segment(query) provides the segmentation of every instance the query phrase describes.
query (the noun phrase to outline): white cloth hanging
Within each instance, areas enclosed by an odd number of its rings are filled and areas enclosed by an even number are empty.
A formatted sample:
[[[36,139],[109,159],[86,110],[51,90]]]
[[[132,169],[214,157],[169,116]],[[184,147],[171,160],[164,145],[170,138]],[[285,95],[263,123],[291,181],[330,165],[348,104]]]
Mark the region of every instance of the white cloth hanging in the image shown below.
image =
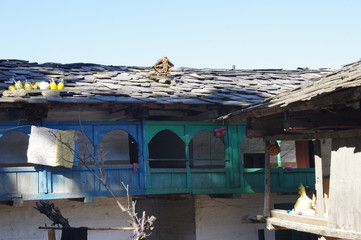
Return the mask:
[[[76,145],[77,136],[74,131],[70,130],[66,131],[59,130],[42,127],[32,126],[31,129],[31,134],[29,140],[29,144],[27,154],[28,163],[38,164],[43,165],[55,167],[60,166],[72,168],[74,163],[74,156]]]

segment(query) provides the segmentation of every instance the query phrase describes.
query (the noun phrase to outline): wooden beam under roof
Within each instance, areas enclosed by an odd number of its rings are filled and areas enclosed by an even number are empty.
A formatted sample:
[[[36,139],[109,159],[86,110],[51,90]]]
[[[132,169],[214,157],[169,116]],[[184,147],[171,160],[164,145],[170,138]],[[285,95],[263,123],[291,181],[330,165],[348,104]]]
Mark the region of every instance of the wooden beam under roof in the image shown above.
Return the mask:
[[[361,112],[352,108],[348,108],[344,107],[343,109],[331,109],[333,108],[326,109],[295,112],[286,111],[281,114],[277,114],[270,116],[248,118],[246,133],[248,138],[257,137],[269,137],[277,135],[286,135],[283,137],[290,138],[296,136],[300,136],[300,134],[309,134],[305,136],[318,135],[323,135],[327,132],[331,132],[342,131],[350,129],[361,129]]]
[[[269,141],[276,140],[308,140],[317,139],[338,138],[344,138],[357,137],[361,136],[361,129],[348,129],[350,130],[336,131],[331,130],[318,132],[308,133],[303,133],[291,134],[293,133],[287,134],[281,134],[269,136],[264,136],[264,139]]]
[[[249,118],[255,118],[275,115],[280,114],[285,111],[297,112],[311,110],[318,110],[336,106],[349,106],[360,107],[361,91],[361,86],[355,87],[337,90],[333,92],[307,98],[297,101],[292,100],[292,92],[288,94],[289,102],[279,101],[278,103],[277,98],[270,98],[263,103],[235,112],[232,114],[219,118],[219,120],[222,120],[228,125],[234,124],[238,122],[245,121]]]

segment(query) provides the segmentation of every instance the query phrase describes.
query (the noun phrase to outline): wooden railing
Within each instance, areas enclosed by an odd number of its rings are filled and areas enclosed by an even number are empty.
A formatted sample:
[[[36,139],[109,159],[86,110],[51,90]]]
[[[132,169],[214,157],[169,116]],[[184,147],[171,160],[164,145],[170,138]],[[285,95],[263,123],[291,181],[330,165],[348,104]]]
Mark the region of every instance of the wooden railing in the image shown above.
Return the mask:
[[[60,167],[54,168],[40,166],[42,167],[22,167],[0,168],[0,201],[4,201],[20,199],[25,200],[49,199],[68,198],[78,198],[102,196],[109,196],[108,192],[100,183],[89,171],[86,167],[82,166],[73,167],[72,169],[68,169]],[[145,194],[144,180],[141,182],[141,175],[140,171],[134,172],[132,165],[118,165],[116,166],[105,166],[105,170],[107,175],[107,183],[117,195],[127,195],[122,186],[121,181],[129,185],[131,195],[141,195]]]
[[[213,193],[230,193],[231,191],[230,185],[231,183],[230,161],[223,159],[147,159],[147,191],[153,194],[157,193],[161,194],[170,193]],[[150,166],[152,161],[166,161],[170,163],[173,161],[176,162],[185,162],[184,167],[178,168],[167,167],[157,168],[151,168]],[[224,164],[217,166],[208,165],[192,166],[191,162],[217,162],[222,161]]]
[[[158,194],[185,193],[200,194],[217,194],[250,193],[264,192],[264,169],[242,169],[241,182],[235,182],[230,161],[224,159],[224,166],[219,168],[191,168],[191,161],[203,161],[199,159],[176,159],[179,161],[185,161],[186,164],[184,168],[149,168],[149,162],[155,159],[147,160],[147,184],[145,185],[144,173],[140,171],[134,172],[133,165],[105,166],[108,179],[108,183],[117,195],[126,195],[121,185],[122,181],[130,186],[131,195]],[[90,197],[103,196],[108,196],[107,192],[101,185],[84,166],[79,166],[72,169],[43,167],[16,167],[0,168],[0,201],[21,199],[25,200]],[[306,168],[288,170],[286,169],[279,168],[275,169],[271,169],[271,192],[298,192],[298,188],[300,183],[313,189],[315,181],[314,169]]]
[[[271,179],[271,192],[298,192],[299,185],[302,184],[311,189],[314,189],[315,181],[315,172],[314,168],[295,168],[291,169],[276,168],[270,169]],[[245,192],[264,192],[264,168],[253,168],[251,169],[243,169],[243,177],[241,185]]]
[[[210,159],[147,159],[147,192],[153,194],[179,193],[210,194],[241,193],[251,193],[264,192],[264,169],[260,168],[250,169],[242,169],[240,184],[234,181],[232,171],[229,160],[224,160],[224,168],[213,168],[209,167],[199,168],[190,168],[190,162],[196,160],[210,161]],[[298,192],[298,188],[301,183],[313,189],[315,183],[314,168],[286,169],[279,168],[275,169],[271,169],[271,192]],[[183,161],[186,163],[184,168],[150,168],[150,161]]]

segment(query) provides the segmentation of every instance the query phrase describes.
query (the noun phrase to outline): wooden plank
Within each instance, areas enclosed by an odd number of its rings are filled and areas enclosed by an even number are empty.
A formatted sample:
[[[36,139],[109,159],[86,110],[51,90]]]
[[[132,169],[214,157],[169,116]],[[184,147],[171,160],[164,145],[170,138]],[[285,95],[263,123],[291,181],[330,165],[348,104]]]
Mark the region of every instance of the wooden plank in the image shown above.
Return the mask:
[[[32,173],[18,173],[17,176],[16,180],[17,182],[17,190],[19,193],[26,194],[38,194],[39,192],[38,173],[36,172]]]
[[[48,240],[55,240],[56,239],[55,236],[55,230],[54,229],[50,229],[49,231],[48,229]]]
[[[315,139],[336,138],[343,138],[356,137],[361,136],[361,129],[350,129],[352,130],[336,131],[327,131],[315,132],[303,133],[283,134],[278,134],[266,136],[264,136],[264,140],[270,140],[268,141],[277,140],[310,140]]]
[[[330,191],[329,202],[329,227],[332,228],[361,232],[361,213],[358,208],[361,204],[361,195],[359,189],[359,185],[361,181],[361,172],[360,168],[361,164],[361,153],[360,149],[361,145],[361,137],[355,138],[333,139],[332,143]]]
[[[241,110],[229,115],[219,118],[219,120],[223,120],[227,125],[231,125],[239,122],[244,121],[251,117],[259,117],[276,114],[280,113],[287,110],[296,111],[300,111],[312,109],[321,109],[328,106],[342,104],[349,103],[353,101],[358,101],[360,97],[361,91],[361,87],[354,88],[350,88],[332,92],[324,95],[323,97],[314,98],[314,99],[306,101],[300,101],[291,103],[286,106],[282,107],[278,105],[270,107],[266,105],[268,103],[263,103],[253,108],[249,108],[245,110]]]
[[[293,112],[285,111],[284,114],[278,114],[270,116],[265,116],[257,118],[250,118],[247,125],[247,136],[251,137],[255,137],[287,133],[292,134],[330,130],[330,129],[338,131],[352,129],[361,129],[361,124],[359,120],[361,117],[361,112],[351,109],[346,110],[335,110],[331,113],[324,110],[312,110],[297,112]]]
[[[357,240],[361,239],[361,233],[359,232],[342,230],[338,229],[330,228],[326,226],[321,226],[304,223],[301,223],[278,218],[273,218],[273,217],[267,219],[267,228],[270,230],[275,230],[279,228],[279,227],[303,232],[307,232],[323,236],[336,238]]]
[[[1,181],[0,188],[0,195],[5,195],[14,193],[18,193],[17,188],[17,174],[13,172],[8,172],[10,173],[5,172],[0,174],[0,183]]]
[[[270,215],[270,156],[267,150],[266,150],[265,155],[265,177],[264,181],[265,185],[264,206],[264,211],[263,213],[265,217],[269,217]],[[265,145],[265,149],[268,149],[267,148],[269,143],[266,141]]]
[[[39,170],[38,175],[38,179],[39,187],[38,185],[39,191],[40,195],[42,193],[46,193],[48,192],[47,185],[46,172],[43,168],[42,170]]]
[[[133,230],[136,228],[132,227],[90,227],[86,228],[89,230],[102,231],[119,230],[124,230],[122,231],[129,230]],[[50,231],[61,230],[64,228],[60,227],[50,227],[46,226],[44,227],[40,226],[39,229],[48,229]],[[151,228],[148,230],[152,230],[155,228]],[[54,239],[55,240],[55,236]],[[48,239],[50,240],[50,238]]]
[[[271,210],[271,217],[294,222],[301,223],[309,224],[317,226],[322,226],[327,227],[327,220],[324,218],[313,216],[302,215],[298,215],[287,213],[287,211],[286,210],[274,209],[276,210]]]
[[[323,186],[323,180],[322,161],[320,143],[321,142],[317,141],[315,143],[315,152],[314,156],[315,166],[315,176],[316,184],[315,182],[316,196],[316,212],[318,217],[323,217],[325,212],[324,196],[323,193],[324,193]]]

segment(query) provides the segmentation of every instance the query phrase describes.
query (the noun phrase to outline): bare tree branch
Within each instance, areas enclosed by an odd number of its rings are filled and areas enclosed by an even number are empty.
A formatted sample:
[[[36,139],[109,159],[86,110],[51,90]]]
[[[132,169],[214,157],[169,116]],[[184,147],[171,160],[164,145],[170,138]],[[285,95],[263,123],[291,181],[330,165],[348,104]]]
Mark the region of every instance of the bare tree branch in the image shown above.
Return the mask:
[[[68,220],[69,219],[64,218],[61,213],[59,209],[52,203],[50,205],[49,201],[40,201],[40,203],[36,202],[36,207],[34,207],[34,208],[48,217],[49,219],[53,221],[52,225],[60,224],[63,227],[70,227]]]
[[[72,154],[77,157],[88,170],[105,188],[110,194],[122,212],[127,214],[129,218],[129,222],[131,226],[135,229],[133,235],[132,240],[137,240],[144,239],[150,235],[145,232],[154,229],[153,225],[156,218],[155,216],[147,217],[144,211],[140,220],[135,212],[135,204],[131,201],[129,193],[129,186],[122,183],[127,195],[127,206],[123,205],[106,182],[107,178],[104,163],[104,159],[102,149],[100,146],[100,155],[99,153],[100,160],[99,164],[99,159],[94,156],[86,142],[86,136],[83,129],[80,118],[80,113],[79,116],[79,123],[81,131],[82,136],[89,152],[90,157],[93,161],[99,173],[97,173],[88,165],[87,161],[78,154],[69,144],[64,142],[60,139],[51,131],[57,141],[64,145],[70,150]]]

